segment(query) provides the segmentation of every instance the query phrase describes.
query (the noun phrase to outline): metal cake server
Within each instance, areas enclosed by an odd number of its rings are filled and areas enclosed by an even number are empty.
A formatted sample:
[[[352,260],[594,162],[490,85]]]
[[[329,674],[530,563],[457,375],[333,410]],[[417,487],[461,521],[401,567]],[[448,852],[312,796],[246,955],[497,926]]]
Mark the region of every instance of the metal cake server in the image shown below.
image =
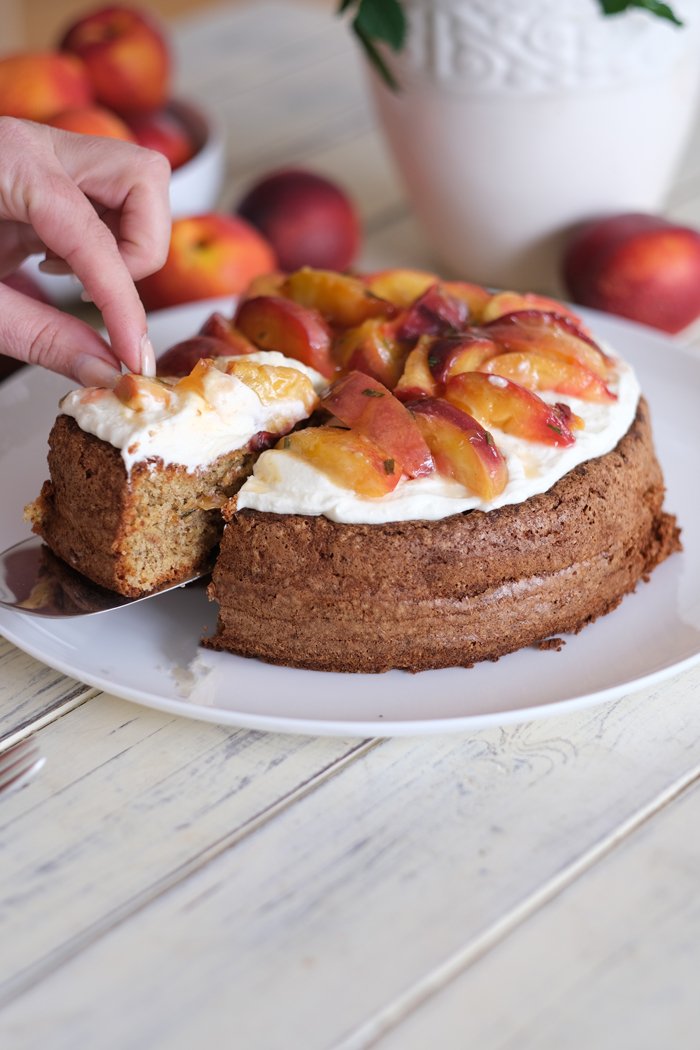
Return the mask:
[[[32,536],[0,553],[0,605],[22,613],[44,617],[59,618],[94,615],[131,605],[182,586],[201,578],[201,574],[135,598],[125,597],[95,584],[69,566],[49,550],[38,536]]]

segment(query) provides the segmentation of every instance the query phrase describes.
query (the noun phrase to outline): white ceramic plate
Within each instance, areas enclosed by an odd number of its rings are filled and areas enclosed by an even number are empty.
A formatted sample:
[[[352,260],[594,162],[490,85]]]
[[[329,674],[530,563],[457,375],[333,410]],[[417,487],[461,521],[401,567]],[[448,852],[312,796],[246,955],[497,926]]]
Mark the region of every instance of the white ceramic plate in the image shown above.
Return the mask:
[[[560,652],[525,650],[471,669],[355,676],[286,669],[198,648],[198,638],[214,628],[216,613],[201,587],[175,591],[136,606],[93,618],[51,621],[0,609],[0,631],[17,646],[56,669],[120,697],[180,715],[246,727],[285,732],[368,736],[451,732],[562,713],[650,685],[700,660],[700,495],[697,484],[697,458],[700,447],[700,361],[667,338],[620,320],[588,313],[595,331],[635,365],[652,408],[656,442],[668,485],[667,507],[677,514],[683,528],[684,552],[657,568],[651,581],[626,598],[618,609],[571,638]],[[27,370],[0,386],[0,466],[4,497],[0,509],[0,550],[27,536],[21,508],[37,494],[45,474],[46,437],[67,381],[40,370]],[[161,349],[195,331],[204,316],[222,303],[207,302],[153,314],[151,334]]]

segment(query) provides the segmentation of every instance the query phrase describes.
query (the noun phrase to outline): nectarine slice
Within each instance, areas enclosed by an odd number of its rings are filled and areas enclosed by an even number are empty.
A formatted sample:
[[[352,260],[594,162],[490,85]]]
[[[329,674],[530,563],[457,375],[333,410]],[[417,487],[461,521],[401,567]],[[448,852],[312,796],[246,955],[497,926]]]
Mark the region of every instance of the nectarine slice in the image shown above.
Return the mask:
[[[397,333],[400,340],[414,341],[423,335],[447,335],[461,330],[466,324],[469,314],[469,308],[465,301],[450,294],[437,284],[428,288],[406,311]]]
[[[289,275],[281,289],[281,293],[301,305],[317,310],[329,323],[343,327],[356,326],[373,317],[390,317],[396,312],[392,304],[372,293],[360,279],[332,271],[320,270],[305,267]]]
[[[556,406],[550,406],[530,390],[500,375],[489,375],[479,372],[468,372],[455,376],[447,382],[445,396],[448,401],[477,418],[486,426],[494,426],[526,440],[561,447],[571,446],[576,441],[564,417],[565,413]]]
[[[532,390],[548,390],[596,403],[609,403],[618,399],[602,379],[589,369],[575,362],[568,361],[556,353],[546,351],[515,352],[505,353],[489,359],[477,366],[477,370],[487,373],[500,375]]]
[[[588,336],[587,330],[580,317],[564,304],[551,298],[533,293],[522,293],[511,291],[504,291],[489,296],[483,308],[481,320],[483,324],[508,314],[529,310],[552,313],[568,317]]]
[[[394,395],[404,402],[417,397],[428,396],[435,396],[438,391],[438,385],[431,371],[428,361],[430,350],[434,341],[431,337],[425,336],[420,338],[416,346],[411,350],[406,359],[401,377],[394,388]]]
[[[232,356],[256,352],[258,348],[239,331],[235,327],[232,321],[219,312],[214,312],[204,321],[200,329],[200,335],[207,336],[222,341],[229,346],[228,354]]]
[[[188,375],[199,359],[231,355],[236,352],[231,347],[229,343],[210,335],[197,335],[176,344],[166,350],[157,360],[157,376],[179,377]],[[251,350],[257,349],[251,346]]]
[[[359,325],[340,332],[333,345],[333,357],[342,369],[359,371],[371,376],[392,389],[396,383],[401,371],[405,350],[396,338],[394,322],[374,318],[366,321]]]
[[[434,378],[438,384],[443,384],[453,375],[477,369],[486,361],[498,354],[500,349],[497,343],[475,331],[468,331],[460,335],[435,339],[428,350],[427,363]]]
[[[529,309],[504,315],[484,325],[482,329],[485,334],[499,344],[503,350],[516,352],[546,349],[557,353],[565,359],[582,364],[603,379],[607,378],[612,362],[597,344],[569,318],[555,313]]]
[[[244,301],[239,307],[235,320],[235,326],[261,350],[277,350],[312,367],[328,378],[334,374],[334,367],[331,357],[331,335],[330,330],[318,311],[279,296],[258,296]]]
[[[264,365],[244,358],[226,362],[225,372],[239,379],[254,391],[264,405],[273,405],[281,399],[294,399],[302,401],[308,414],[317,406],[318,400],[310,379],[296,368],[283,366]]]
[[[410,477],[418,477],[431,473],[434,467],[430,451],[412,415],[387,387],[368,376],[358,372],[352,372],[335,382],[320,403],[343,423],[367,437],[385,452]]]
[[[470,323],[477,323],[481,321],[484,310],[491,297],[491,293],[481,285],[463,281],[446,281],[442,283],[442,288],[449,294],[461,300],[468,306]]]
[[[356,431],[331,427],[316,427],[291,433],[278,442],[277,448],[287,450],[311,463],[338,485],[355,491],[358,495],[370,497],[381,497],[394,490],[401,477],[401,469],[394,460],[368,438]]]
[[[448,477],[453,478],[484,500],[492,500],[504,490],[508,480],[508,473],[506,461],[487,430],[469,414],[439,398],[421,398],[408,404],[431,451],[438,471]]]
[[[172,389],[157,379],[128,373],[121,376],[113,388],[114,395],[127,407],[137,412],[152,408],[156,406],[167,407],[171,405],[173,401]]]
[[[421,295],[430,287],[439,281],[437,275],[424,271],[411,269],[389,269],[365,276],[363,280],[371,292],[383,299],[387,300],[399,309],[407,309]]]

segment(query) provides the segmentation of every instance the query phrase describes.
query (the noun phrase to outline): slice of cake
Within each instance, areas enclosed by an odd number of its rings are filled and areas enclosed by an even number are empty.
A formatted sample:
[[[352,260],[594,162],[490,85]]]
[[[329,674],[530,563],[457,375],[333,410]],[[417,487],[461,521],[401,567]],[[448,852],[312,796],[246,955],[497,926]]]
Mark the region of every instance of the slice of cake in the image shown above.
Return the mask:
[[[276,353],[258,353],[239,358],[202,359],[187,376],[179,379],[152,379],[126,374],[113,390],[91,388],[75,390],[65,397],[49,438],[49,476],[38,499],[26,509],[33,529],[67,563],[97,583],[126,596],[137,596],[208,570],[223,527],[221,507],[248,476],[259,451],[313,411],[325,381],[316,371]]]
[[[321,403],[328,413],[324,424],[294,431],[261,455],[249,480],[224,508],[227,522],[209,593],[219,606],[217,632],[205,645],[276,663],[328,671],[370,672],[468,666],[582,627],[610,610],[680,544],[675,519],[663,510],[664,484],[653,446],[648,410],[631,367],[598,346],[577,318],[553,301],[510,293],[495,295],[462,283],[420,286],[420,278],[392,272],[373,278],[374,293],[385,295],[396,310],[335,332],[335,354],[356,368],[335,383]]]

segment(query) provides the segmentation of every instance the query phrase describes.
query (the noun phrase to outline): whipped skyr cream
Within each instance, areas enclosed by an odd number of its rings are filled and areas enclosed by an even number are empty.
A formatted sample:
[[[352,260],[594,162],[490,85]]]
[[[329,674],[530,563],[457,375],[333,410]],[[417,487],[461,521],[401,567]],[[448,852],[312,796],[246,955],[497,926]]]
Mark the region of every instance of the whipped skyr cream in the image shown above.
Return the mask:
[[[613,449],[629,428],[635,416],[640,393],[639,385],[631,366],[616,358],[617,379],[608,384],[617,397],[615,401],[602,404],[538,390],[538,395],[550,404],[565,401],[586,425],[575,432],[576,440],[572,446],[560,448],[521,439],[495,428],[489,428],[496,443],[507,461],[509,480],[503,492],[490,502],[480,499],[459,483],[437,473],[414,479],[403,478],[393,492],[379,498],[362,497],[349,489],[338,486],[325,474],[290,451],[270,449],[259,457],[252,475],[238,492],[237,507],[282,514],[321,515],[343,524],[378,524],[414,520],[435,520],[473,509],[489,511],[505,505],[519,503],[546,490],[578,464],[603,455]]]
[[[327,387],[327,380],[312,368],[274,351],[262,351],[238,357],[220,357],[192,384],[169,381],[164,383],[133,377],[138,388],[138,402],[136,406],[119,398],[113,391],[99,388],[83,388],[72,391],[61,400],[61,411],[75,419],[80,428],[119,449],[128,474],[136,463],[159,459],[165,464],[181,465],[191,472],[212,462],[220,455],[245,446],[260,431],[282,433],[310,414],[317,402],[317,392]],[[225,370],[233,362],[244,362],[271,367],[269,374],[282,381],[283,390],[270,399],[259,395],[252,380],[250,384]]]

